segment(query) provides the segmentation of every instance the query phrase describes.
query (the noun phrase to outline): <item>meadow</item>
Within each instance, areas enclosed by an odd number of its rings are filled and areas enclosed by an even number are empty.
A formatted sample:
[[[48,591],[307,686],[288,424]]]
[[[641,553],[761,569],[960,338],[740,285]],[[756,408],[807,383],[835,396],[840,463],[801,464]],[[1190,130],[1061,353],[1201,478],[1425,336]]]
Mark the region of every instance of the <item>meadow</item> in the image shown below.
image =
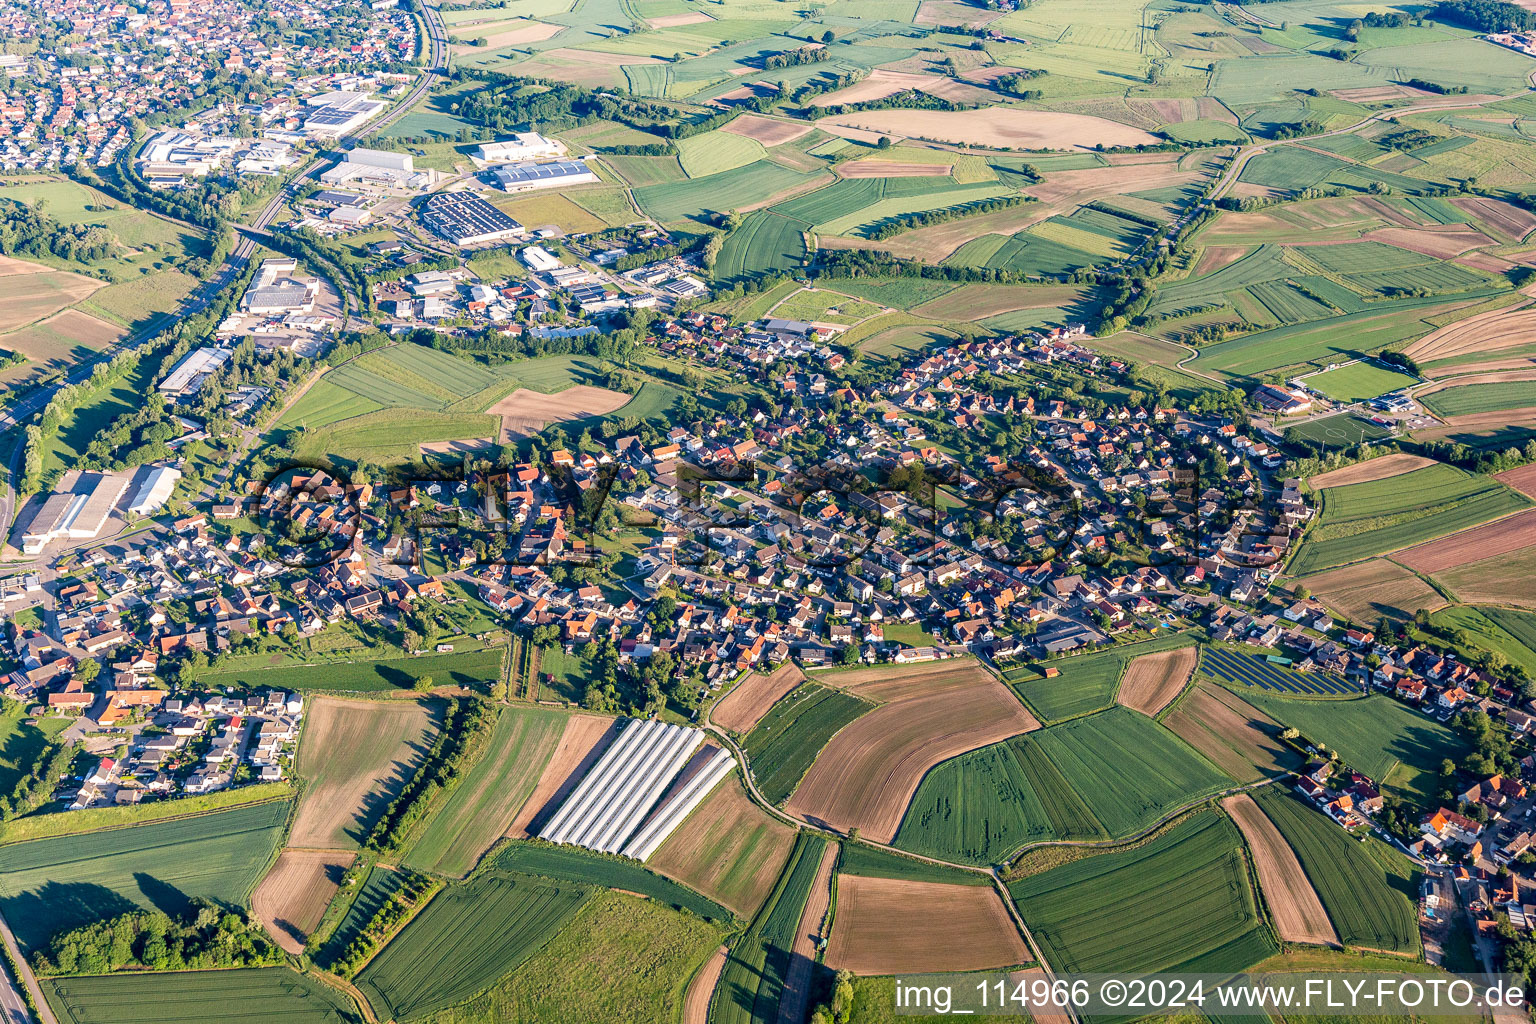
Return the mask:
[[[498,873],[486,873],[443,890],[372,959],[356,979],[356,985],[380,1015],[387,1018],[414,1019],[463,1001],[490,987],[551,938],[592,894],[592,889],[575,884],[553,885]]]
[[[1256,795],[1259,804],[1294,850],[1344,945],[1416,955],[1420,949],[1417,915],[1417,890],[1412,863],[1372,837],[1363,845],[1327,817],[1291,794],[1272,787],[1262,787]],[[1397,871],[1384,867],[1384,862],[1393,863]]]
[[[1054,970],[1074,973],[1100,971],[1147,973],[1163,971],[1212,972],[1240,971],[1278,952],[1279,946],[1259,912],[1240,835],[1226,816],[1209,811],[1186,818],[1152,841],[1128,850],[1091,856],[1009,884],[1007,889]],[[1156,908],[1157,928],[1121,927],[1127,908]]]
[[[1459,631],[1467,637],[1469,645],[1500,654],[1529,673],[1536,675],[1536,630],[1536,614],[1513,609],[1457,605],[1434,612],[1430,618],[1431,625],[1439,628]]]
[[[185,912],[193,896],[239,906],[272,859],[288,815],[289,803],[277,801],[134,826],[7,845],[0,869],[0,909],[26,952],[39,950],[52,934],[137,909],[158,909],[175,916]]]
[[[1422,399],[1424,406],[1441,417],[1450,417],[1524,408],[1536,405],[1536,381],[1508,381],[1503,382],[1472,384],[1444,389]]]
[[[835,733],[873,707],[870,703],[842,691],[807,683],[779,700],[743,740],[742,745],[758,789],[772,803],[781,803],[789,798],[822,748]]]
[[[1098,711],[1112,704],[1127,663],[1134,657],[1185,646],[1190,642],[1187,637],[1178,634],[1096,653],[1050,661],[1048,666],[1060,670],[1061,676],[1047,679],[1036,668],[1028,666],[1006,669],[1002,676],[1044,721],[1059,721]]]
[[[430,675],[437,685],[480,686],[500,678],[503,651],[499,648],[488,648],[483,650],[424,655],[417,657],[302,665],[298,664],[258,665],[209,671],[200,678],[208,685],[249,690],[280,687],[307,692],[352,692],[363,693],[412,688],[417,680]]]
[[[360,1020],[349,998],[324,983],[285,967],[252,969],[146,974],[121,973],[112,975],[40,979],[47,1001],[63,1024],[167,1024],[196,1021],[202,1024],[356,1024]]]
[[[1496,481],[1472,476],[1450,465],[1438,464],[1386,479],[1332,488],[1322,492],[1320,512],[1288,568],[1296,574],[1304,574],[1388,552],[1473,526],[1530,505],[1527,499]]]

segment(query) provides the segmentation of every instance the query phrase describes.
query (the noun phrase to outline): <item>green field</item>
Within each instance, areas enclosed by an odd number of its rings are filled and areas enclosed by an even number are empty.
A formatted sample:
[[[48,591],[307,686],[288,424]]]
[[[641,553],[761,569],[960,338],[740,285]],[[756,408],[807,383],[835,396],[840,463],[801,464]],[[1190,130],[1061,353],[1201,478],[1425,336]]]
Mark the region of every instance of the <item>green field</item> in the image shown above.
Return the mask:
[[[728,910],[689,888],[648,870],[635,861],[591,853],[578,848],[519,841],[508,846],[489,861],[496,870],[514,872],[589,885],[618,889],[643,895],[664,904],[684,909],[700,917],[716,921],[730,921],[732,916]]]
[[[1076,717],[1106,708],[1113,704],[1126,664],[1134,657],[1189,645],[1191,641],[1181,634],[1101,652],[1052,661],[1048,665],[1061,671],[1060,677],[1047,679],[1033,667],[1025,666],[1005,670],[1004,677],[1044,721],[1058,721]]]
[[[1536,381],[1508,381],[1498,383],[1472,384],[1445,389],[1421,399],[1424,406],[1441,417],[1449,417],[1536,406]]]
[[[382,1018],[413,1019],[459,1003],[490,987],[545,943],[569,920],[592,894],[591,888],[574,884],[550,884],[530,878],[488,872],[442,890],[356,977],[356,985]]]
[[[408,874],[379,867],[373,867],[333,931],[322,941],[316,940],[315,962],[328,966],[358,937],[381,908],[404,887]]]
[[[23,777],[31,773],[37,761],[51,745],[51,738],[56,732],[47,732],[35,725],[23,724],[28,720],[27,704],[6,699],[0,702],[0,792],[13,793]]]
[[[800,266],[807,252],[803,235],[811,229],[809,223],[782,216],[769,210],[760,210],[750,215],[726,238],[714,270],[717,279],[732,280],[767,273],[781,273]]]
[[[720,927],[697,917],[678,912],[662,904],[617,893],[600,893],[589,900],[561,931],[486,992],[466,1002],[423,1018],[433,1024],[570,1024],[579,1020],[606,1024],[651,1024],[678,1019],[689,980],[723,938]]]
[[[1470,527],[1530,505],[1528,500],[1495,480],[1472,476],[1450,465],[1438,464],[1386,479],[1325,489],[1320,496],[1320,512],[1288,570],[1302,575],[1402,548]]]
[[[1305,385],[1337,401],[1349,403],[1371,399],[1387,393],[1399,390],[1417,383],[1417,378],[1368,361],[1362,361],[1307,378]]]
[[[461,877],[469,872],[488,847],[505,832],[520,807],[532,792],[543,769],[554,752],[567,721],[566,715],[542,709],[511,707],[503,708],[481,759],[472,767],[429,821],[403,862],[416,870]]]
[[[712,998],[708,1017],[710,1024],[775,1024],[779,1017],[779,1006],[801,915],[816,877],[826,841],[821,835],[802,833],[776,888],[747,931],[733,946]]]
[[[325,984],[285,967],[255,969],[95,976],[40,979],[46,998],[63,1024],[269,1024],[361,1024],[362,1019],[347,996]]]
[[[745,166],[765,157],[766,153],[761,143],[742,135],[716,130],[676,141],[681,167],[690,178],[699,178]]]
[[[721,213],[763,201],[778,193],[810,179],[805,173],[765,160],[730,170],[684,181],[661,183],[634,188],[635,200],[647,214],[664,223],[677,221],[707,212]]]
[[[1418,895],[1412,863],[1373,837],[1363,845],[1326,816],[1294,796],[1275,787],[1261,787],[1256,793],[1259,804],[1294,850],[1343,943],[1348,947],[1416,954],[1420,948],[1417,907]],[[1393,863],[1397,871],[1384,867],[1382,862]]]
[[[1374,779],[1385,792],[1395,792],[1424,806],[1433,802],[1436,777],[1443,759],[1461,760],[1467,749],[1465,742],[1448,728],[1394,700],[1378,694],[1364,697],[1321,699],[1284,698],[1250,686],[1231,684],[1227,687],[1283,725],[1295,727],[1311,741],[1325,744],[1339,754],[1347,764]]]
[[[1088,840],[1129,836],[1190,800],[1222,790],[1233,782],[1157,723],[1136,712],[1117,707],[960,755],[936,767],[922,780],[893,844],[916,854],[981,865],[1006,861],[1025,844],[1055,839]]]
[[[283,688],[305,691],[370,692],[411,688],[418,679],[430,674],[437,685],[481,686],[500,677],[503,648],[490,649],[427,655],[411,658],[391,658],[369,661],[305,665],[284,664],[212,671],[202,675],[203,685],[244,689]]]
[[[771,802],[781,803],[789,798],[820,751],[836,732],[872,708],[872,704],[842,691],[806,683],[777,702],[743,740],[742,745],[759,791]]]
[[[131,827],[7,845],[0,861],[0,909],[24,949],[35,952],[55,933],[138,909],[159,909],[176,917],[185,912],[191,898],[202,897],[231,905],[243,905],[251,888],[271,862],[288,815],[288,802],[272,802]]]
[[[1457,630],[1465,634],[1471,646],[1502,655],[1515,665],[1536,677],[1536,627],[1536,613],[1496,607],[1480,607],[1456,605],[1431,613],[1431,624],[1439,628]]]
[[[1105,971],[1132,973],[1240,971],[1278,952],[1280,947],[1260,915],[1240,834],[1225,816],[1210,811],[1187,818],[1151,842],[1132,849],[1089,857],[1009,884],[1009,891],[1052,969],[1070,973]],[[1156,914],[1156,927],[1125,927],[1125,915],[1141,907]]]
[[[836,871],[840,874],[886,878],[894,878],[943,884],[990,885],[988,876],[983,873],[964,871],[907,857],[861,843],[845,842],[841,848]]]

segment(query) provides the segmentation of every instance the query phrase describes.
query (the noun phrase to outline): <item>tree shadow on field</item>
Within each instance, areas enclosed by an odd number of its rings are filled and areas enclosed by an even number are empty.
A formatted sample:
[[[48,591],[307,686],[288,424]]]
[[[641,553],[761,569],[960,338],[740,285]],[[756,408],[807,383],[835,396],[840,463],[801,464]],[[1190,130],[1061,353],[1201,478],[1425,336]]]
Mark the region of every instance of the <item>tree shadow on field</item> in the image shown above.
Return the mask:
[[[50,881],[40,887],[0,901],[0,908],[23,950],[28,956],[44,948],[52,936],[84,925],[141,909],[138,905],[117,891],[95,883],[74,883]]]
[[[181,918],[191,905],[191,897],[173,885],[145,872],[136,872],[133,877],[140,891],[154,908],[173,918]]]
[[[361,843],[383,815],[391,802],[401,793],[418,772],[425,761],[437,731],[443,725],[440,709],[435,706],[432,718],[433,729],[409,744],[404,752],[394,760],[390,774],[365,794],[346,832],[349,838]]]

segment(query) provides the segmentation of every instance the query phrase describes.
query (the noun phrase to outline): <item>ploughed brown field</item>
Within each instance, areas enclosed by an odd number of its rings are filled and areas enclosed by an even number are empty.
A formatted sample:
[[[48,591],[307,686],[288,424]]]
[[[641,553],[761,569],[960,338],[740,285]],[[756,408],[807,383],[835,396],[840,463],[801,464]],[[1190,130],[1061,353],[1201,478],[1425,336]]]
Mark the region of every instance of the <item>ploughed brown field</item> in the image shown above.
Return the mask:
[[[1481,559],[1437,573],[1435,579],[1453,591],[1461,602],[1471,604],[1483,603],[1503,604],[1536,609],[1536,590],[1531,587],[1531,580],[1536,577],[1536,545],[1514,553]]]
[[[721,945],[690,982],[685,998],[683,1009],[683,1024],[707,1024],[710,1000],[726,962],[728,953],[728,946]]]
[[[1280,937],[1283,941],[1338,946],[1338,937],[1316,893],[1292,850],[1270,820],[1247,793],[1238,793],[1223,799],[1221,804],[1242,832],[1253,857],[1262,893]]]
[[[1300,758],[1278,739],[1282,727],[1262,712],[1220,686],[1202,681],[1183,697],[1170,714],[1163,719],[1163,724],[1228,774],[1241,781],[1255,781],[1264,776],[1295,767]]]
[[[781,121],[776,119],[749,114],[742,114],[720,129],[725,132],[751,138],[768,147],[773,147],[800,137],[813,129],[807,124]]]
[[[532,833],[546,807],[553,810],[610,744],[617,734],[614,718],[594,715],[573,715],[568,721],[555,751],[542,773],[534,790],[512,821],[505,835],[514,838],[522,838]]]
[[[796,830],[759,808],[749,798],[734,775],[723,782],[677,828],[647,862],[649,867],[689,885],[749,920],[769,896],[794,845]]]
[[[1181,692],[1190,679],[1198,660],[1198,647],[1192,646],[1134,657],[1127,667],[1116,697],[1118,703],[1154,717],[1171,703]]]
[[[839,856],[839,844],[830,842],[824,850],[817,874],[802,912],[791,950],[791,956],[779,1007],[779,1024],[800,1024],[806,1018],[812,981],[816,964],[815,955],[830,904],[832,876]]]
[[[861,697],[883,702],[832,737],[786,805],[792,813],[843,831],[855,827],[880,842],[890,842],[923,776],[934,766],[960,753],[1041,727],[1007,687],[972,662],[934,662],[931,670],[870,678],[866,669],[824,677],[824,683],[847,689]]]
[[[749,732],[775,702],[790,692],[804,680],[804,676],[792,662],[787,662],[771,674],[751,673],[722,698],[710,712],[709,717],[712,723],[722,728],[742,734]]]
[[[1029,952],[996,892],[989,886],[958,885],[850,875],[838,876],[837,910],[825,958],[827,966],[866,975],[985,970],[1018,965],[1030,961]]]
[[[1431,459],[1405,453],[1395,453],[1386,456],[1373,459],[1313,476],[1308,481],[1312,488],[1321,489],[1380,480],[1401,475],[1434,464]]]
[[[1382,615],[1401,620],[1411,619],[1419,609],[1434,610],[1446,604],[1444,597],[1411,571],[1386,558],[1375,558],[1307,577],[1302,581],[1317,599],[1346,619],[1359,622],[1373,622]]]
[[[1490,310],[1441,327],[1408,346],[1404,353],[1421,363],[1456,356],[1498,351],[1527,344],[1536,340],[1536,308],[1527,302],[1521,305]]]
[[[1528,465],[1496,474],[1495,479],[1520,492],[1530,497],[1536,498],[1536,462]]]
[[[318,924],[343,875],[357,857],[351,852],[285,849],[252,894],[252,910],[279,946],[287,952],[296,955],[302,952],[307,938]]]
[[[1496,556],[1511,554],[1536,545],[1536,508],[1528,510],[1398,552],[1393,557],[1404,565],[1421,573],[1436,573],[1472,562]]]
[[[553,394],[547,394],[523,388],[518,389],[489,408],[486,412],[501,417],[503,442],[535,434],[550,423],[604,414],[617,410],[630,400],[630,395],[608,389],[583,385],[576,385]]]

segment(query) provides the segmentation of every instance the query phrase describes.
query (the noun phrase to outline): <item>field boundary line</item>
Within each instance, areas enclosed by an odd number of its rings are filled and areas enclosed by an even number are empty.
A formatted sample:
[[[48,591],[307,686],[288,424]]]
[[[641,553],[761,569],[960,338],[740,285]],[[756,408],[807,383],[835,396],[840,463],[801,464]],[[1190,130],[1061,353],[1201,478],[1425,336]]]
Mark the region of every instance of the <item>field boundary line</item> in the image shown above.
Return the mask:
[[[87,835],[148,825],[157,825],[172,821],[178,821],[220,813],[231,810],[264,805],[270,803],[297,799],[299,791],[296,786],[291,793],[280,796],[272,796],[219,807],[116,825],[105,825],[97,827],[32,838],[7,840],[0,833],[0,847],[12,846],[82,835]]]

